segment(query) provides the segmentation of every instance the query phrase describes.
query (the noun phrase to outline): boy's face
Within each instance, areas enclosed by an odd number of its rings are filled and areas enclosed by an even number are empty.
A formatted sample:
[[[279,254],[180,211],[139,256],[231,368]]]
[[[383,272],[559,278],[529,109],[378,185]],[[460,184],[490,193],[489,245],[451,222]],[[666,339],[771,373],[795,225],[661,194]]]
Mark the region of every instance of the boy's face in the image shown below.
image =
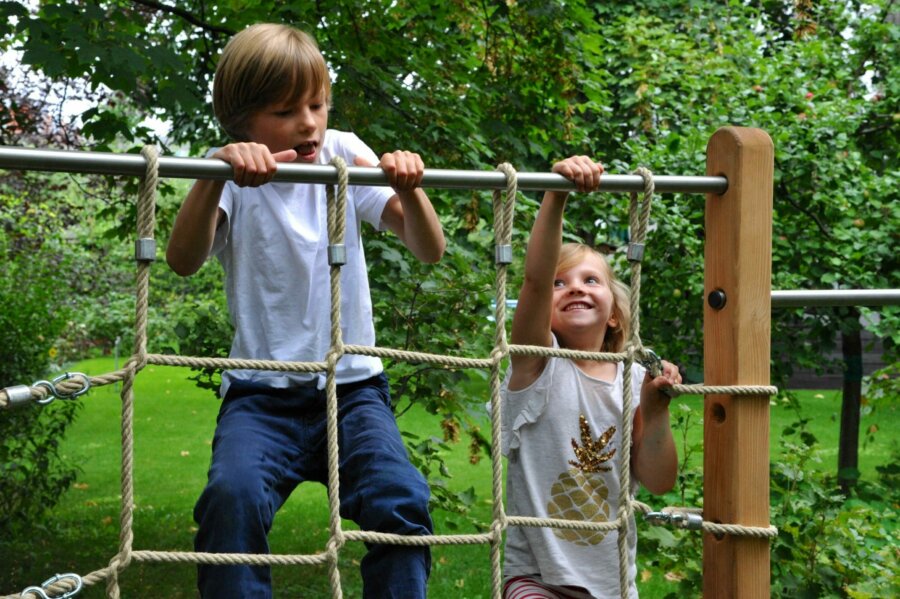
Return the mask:
[[[250,141],[266,145],[272,153],[290,149],[296,150],[298,155],[296,162],[312,163],[316,161],[327,126],[328,116],[328,107],[324,90],[318,93],[309,95],[298,101],[287,101],[271,104],[259,111],[250,118],[247,129],[247,135]]]

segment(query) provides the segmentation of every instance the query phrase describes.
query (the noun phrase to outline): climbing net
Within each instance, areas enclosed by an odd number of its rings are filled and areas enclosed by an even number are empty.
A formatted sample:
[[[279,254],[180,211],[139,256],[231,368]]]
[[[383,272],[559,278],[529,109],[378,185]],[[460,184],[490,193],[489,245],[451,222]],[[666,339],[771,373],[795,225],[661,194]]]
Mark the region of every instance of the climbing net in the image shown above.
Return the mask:
[[[627,255],[630,265],[632,332],[623,352],[590,352],[507,344],[506,303],[507,268],[512,261],[511,237],[517,186],[517,172],[507,163],[497,167],[506,176],[506,189],[493,191],[493,209],[495,224],[495,324],[493,348],[487,358],[457,357],[343,343],[340,322],[341,289],[340,270],[344,260],[344,223],[348,175],[347,165],[339,157],[331,161],[339,176],[336,188],[327,186],[330,281],[331,285],[331,346],[323,362],[293,362],[193,357],[147,353],[147,324],[150,266],[157,254],[154,237],[158,160],[156,148],[148,145],[142,151],[147,167],[140,181],[135,249],[137,265],[134,351],[122,369],[99,376],[71,375],[0,390],[0,410],[34,401],[43,404],[56,398],[69,399],[85,393],[89,387],[122,382],[121,457],[121,504],[119,548],[106,567],[82,576],[66,573],[2,599],[72,597],[84,586],[106,581],[107,595],[112,598],[120,597],[118,576],[133,562],[170,562],[227,565],[328,565],[332,597],[343,597],[338,561],[341,549],[349,540],[402,546],[490,544],[492,598],[499,599],[502,594],[501,550],[504,531],[510,526],[548,527],[589,531],[617,531],[621,596],[627,597],[629,585],[627,536],[635,511],[644,513],[648,520],[712,533],[769,538],[777,534],[775,527],[756,527],[705,521],[698,509],[668,508],[655,513],[630,495],[630,443],[624,442],[619,453],[620,491],[615,518],[599,523],[563,519],[510,516],[504,512],[500,442],[502,364],[511,354],[624,362],[623,440],[631,437],[633,410],[631,366],[637,360],[657,375],[660,363],[653,352],[641,344],[639,320],[641,263],[655,185],[650,171],[640,167],[636,172],[644,181],[643,192],[631,194],[630,213],[631,239]],[[326,418],[328,442],[329,537],[323,552],[310,555],[236,554],[133,550],[134,483],[133,478],[134,412],[134,382],[138,373],[149,364],[159,365],[326,373]],[[347,354],[433,364],[448,368],[472,368],[490,371],[492,495],[492,521],[488,532],[473,534],[410,536],[341,529],[337,432],[336,364]],[[708,386],[701,384],[672,386],[674,394],[774,395],[778,390],[770,386]]]

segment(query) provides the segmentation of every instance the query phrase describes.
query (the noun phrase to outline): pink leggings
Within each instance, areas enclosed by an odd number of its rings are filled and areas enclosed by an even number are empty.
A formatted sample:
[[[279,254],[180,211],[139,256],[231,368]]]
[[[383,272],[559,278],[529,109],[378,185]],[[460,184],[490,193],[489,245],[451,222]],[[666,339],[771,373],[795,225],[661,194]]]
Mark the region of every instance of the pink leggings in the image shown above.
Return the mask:
[[[592,599],[592,596],[583,589],[578,587],[550,585],[543,583],[539,577],[533,576],[516,576],[507,579],[504,584],[503,599]]]

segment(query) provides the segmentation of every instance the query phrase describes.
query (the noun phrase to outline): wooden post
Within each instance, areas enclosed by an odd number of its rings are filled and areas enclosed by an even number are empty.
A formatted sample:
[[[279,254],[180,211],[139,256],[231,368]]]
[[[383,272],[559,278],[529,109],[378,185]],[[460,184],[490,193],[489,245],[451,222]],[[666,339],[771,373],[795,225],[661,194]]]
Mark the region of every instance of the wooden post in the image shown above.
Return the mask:
[[[726,127],[715,132],[707,145],[707,174],[728,178],[728,190],[722,195],[706,195],[704,341],[705,385],[769,385],[770,377],[771,250],[774,153],[771,138],[761,129]],[[769,525],[769,396],[706,395],[704,413],[704,520],[720,523],[764,527]],[[768,598],[770,594],[770,563],[769,540],[735,535],[716,536],[704,534],[703,569],[703,593],[705,598]]]

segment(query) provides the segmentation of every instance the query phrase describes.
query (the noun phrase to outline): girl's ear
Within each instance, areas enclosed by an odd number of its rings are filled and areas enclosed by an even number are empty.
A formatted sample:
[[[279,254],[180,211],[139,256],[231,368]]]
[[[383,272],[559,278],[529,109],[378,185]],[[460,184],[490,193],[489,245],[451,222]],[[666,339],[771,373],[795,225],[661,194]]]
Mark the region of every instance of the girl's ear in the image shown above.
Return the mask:
[[[613,315],[608,319],[607,324],[608,327],[614,329],[619,326],[618,325],[618,319]]]

